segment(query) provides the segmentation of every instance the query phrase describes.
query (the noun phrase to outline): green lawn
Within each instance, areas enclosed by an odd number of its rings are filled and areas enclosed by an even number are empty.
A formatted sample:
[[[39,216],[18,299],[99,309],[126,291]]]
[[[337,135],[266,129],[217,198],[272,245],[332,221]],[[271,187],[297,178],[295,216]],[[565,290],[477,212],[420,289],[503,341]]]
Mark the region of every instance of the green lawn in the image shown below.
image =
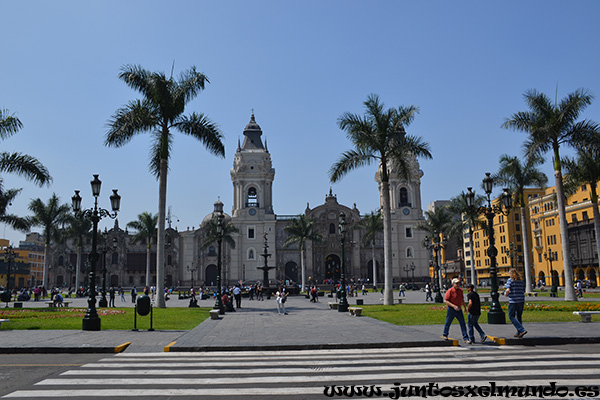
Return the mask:
[[[3,323],[0,329],[5,330],[28,330],[37,329],[80,330],[82,326],[82,321],[87,309],[77,308],[48,308],[30,309],[24,308],[22,309],[0,309],[0,319],[9,319],[10,323]],[[209,317],[209,308],[153,308],[153,328],[157,330],[188,330],[192,329]],[[106,330],[129,330],[134,328],[134,308],[113,308],[109,309],[99,308],[98,312],[101,319],[101,329]],[[150,325],[150,315],[142,317],[137,315],[137,329],[148,329]]]
[[[446,316],[446,307],[440,304],[402,304],[400,305],[387,306],[379,305],[363,305],[362,315],[367,316],[383,321],[398,325],[425,325],[444,324]],[[523,320],[529,322],[556,322],[581,321],[580,317],[573,314],[573,311],[580,311],[589,310],[600,311],[600,302],[576,302],[578,303],[560,301],[548,303],[538,302],[531,302],[526,302],[526,306],[523,315]],[[481,319],[481,322],[486,323],[488,318],[483,311]],[[503,309],[507,314],[507,305],[503,303]],[[506,319],[508,322],[508,314]]]

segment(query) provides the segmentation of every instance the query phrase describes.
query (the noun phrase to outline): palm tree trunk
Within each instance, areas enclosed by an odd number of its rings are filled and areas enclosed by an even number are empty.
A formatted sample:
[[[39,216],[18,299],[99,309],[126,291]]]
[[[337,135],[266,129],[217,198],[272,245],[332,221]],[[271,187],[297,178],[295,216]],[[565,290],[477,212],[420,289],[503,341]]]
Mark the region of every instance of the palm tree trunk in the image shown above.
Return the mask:
[[[45,244],[44,257],[44,265],[43,269],[42,286],[47,289],[48,289],[48,271],[49,255],[49,251],[50,245],[47,241]]]
[[[563,268],[565,288],[565,301],[577,301],[573,285],[572,269],[570,256],[565,204],[564,197],[564,189],[561,170],[555,170],[556,191],[557,197],[559,219],[561,238],[563,260],[564,270]]]
[[[151,239],[150,235],[147,239],[147,244],[146,265],[146,287],[150,287],[151,264]]]
[[[473,244],[474,246],[473,237],[473,230],[471,226],[469,226],[469,243],[470,253],[471,275],[471,282],[476,288],[477,284],[476,272],[475,263],[474,253]]]
[[[392,276],[392,253],[391,214],[389,184],[387,181],[382,181],[381,186],[381,197],[383,217],[384,233],[384,305],[393,305]],[[386,166],[381,167],[386,169]]]
[[[77,252],[76,269],[76,276],[75,291],[77,291],[81,285],[81,281],[80,283],[81,277],[80,275],[81,273],[82,250],[82,246],[78,243],[76,254]]]
[[[520,214],[521,223],[523,238],[524,267],[525,281],[526,286],[525,288],[526,292],[533,292],[533,286],[531,276],[531,263],[530,248],[528,232],[527,228],[529,225],[527,224],[525,207],[521,207]]]
[[[160,163],[159,182],[159,199],[158,220],[157,243],[157,252],[156,279],[157,297],[156,306],[160,308],[166,308],[166,304],[164,296],[164,284],[165,252],[165,248],[164,244],[165,238],[166,201],[167,177],[168,163],[166,159],[161,159]]]
[[[373,272],[373,284],[375,288],[377,285],[377,272],[375,256],[375,242],[373,239],[372,248],[372,260],[373,266],[372,264]]]
[[[304,260],[304,250],[302,247],[300,252],[301,254],[301,273],[302,287],[301,291],[304,292],[306,292],[306,268]]]

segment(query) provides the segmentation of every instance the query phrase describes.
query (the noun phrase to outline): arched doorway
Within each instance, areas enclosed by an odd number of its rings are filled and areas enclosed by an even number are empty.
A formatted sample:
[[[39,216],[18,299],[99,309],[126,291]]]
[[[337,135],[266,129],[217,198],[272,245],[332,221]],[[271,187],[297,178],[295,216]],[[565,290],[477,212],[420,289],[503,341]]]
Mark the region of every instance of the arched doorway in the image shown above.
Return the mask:
[[[340,274],[341,264],[340,259],[336,254],[331,254],[326,257],[325,268],[326,268],[325,273],[325,279],[332,279],[335,281],[339,280],[341,273]]]
[[[295,262],[291,261],[290,261],[285,264],[285,273],[284,280],[289,280],[295,282],[299,282],[298,271],[298,266]]]
[[[110,276],[110,285],[116,287],[118,287],[119,286],[118,281],[118,275],[114,274]]]
[[[205,268],[205,279],[204,284],[208,286],[215,286],[217,283],[217,266],[213,264],[210,265]]]
[[[538,277],[538,283],[541,282],[544,284],[546,284],[545,275],[545,273],[540,271]]]
[[[370,284],[374,282],[373,273],[373,260],[369,260],[368,264],[367,262],[367,267],[366,276],[369,280]],[[376,273],[377,279],[377,283],[381,283],[382,281],[380,268],[379,264],[376,260],[375,263]]]
[[[593,285],[597,285],[597,276],[595,268],[590,268],[589,277],[589,279],[592,284]]]
[[[577,279],[581,281],[584,281],[585,279],[585,273],[583,269],[579,269],[577,272]]]

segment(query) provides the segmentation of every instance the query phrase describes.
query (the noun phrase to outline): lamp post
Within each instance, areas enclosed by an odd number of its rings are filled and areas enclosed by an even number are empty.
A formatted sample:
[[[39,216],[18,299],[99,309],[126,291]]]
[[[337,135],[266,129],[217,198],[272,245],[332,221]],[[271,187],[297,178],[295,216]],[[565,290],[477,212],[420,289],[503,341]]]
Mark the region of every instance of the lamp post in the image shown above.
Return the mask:
[[[91,219],[93,224],[92,237],[92,250],[88,257],[91,267],[89,277],[89,289],[88,308],[82,322],[82,330],[97,331],[101,329],[101,322],[96,309],[96,264],[99,257],[97,251],[98,222],[105,217],[116,218],[120,207],[121,196],[117,194],[117,189],[113,189],[113,193],[110,198],[112,213],[107,210],[98,207],[98,199],[101,189],[101,182],[98,178],[99,174],[93,174],[94,178],[91,183],[92,194],[94,198],[94,207],[89,209],[82,210],[81,207],[82,198],[79,194],[80,190],[75,190],[75,194],[72,198],[72,207],[77,217]]]
[[[553,269],[552,264],[553,261],[556,261],[554,254],[551,250],[549,247],[547,253],[544,253],[544,258],[550,263],[551,285],[551,291],[550,296],[553,297],[557,297],[557,292],[558,288],[556,283]]]
[[[349,307],[347,299],[346,291],[345,268],[345,257],[344,253],[345,247],[346,223],[345,215],[342,211],[339,216],[339,222],[338,226],[339,232],[339,238],[341,246],[341,270],[340,279],[341,283],[340,288],[340,300],[338,306],[338,312],[347,312]]]
[[[491,297],[492,301],[488,315],[488,324],[505,324],[505,314],[502,309],[499,301],[497,267],[497,261],[496,259],[498,252],[495,246],[494,229],[493,221],[496,214],[500,214],[508,216],[512,207],[512,197],[507,188],[504,188],[500,203],[499,205],[492,205],[491,199],[491,195],[493,187],[493,179],[490,174],[486,172],[486,176],[483,180],[483,187],[487,197],[487,206],[478,207],[477,212],[485,216],[487,220],[487,224],[489,241],[489,246],[487,252],[490,262]],[[474,194],[471,187],[468,187],[467,198],[467,202],[470,207],[474,207]]]
[[[198,268],[194,266],[191,267],[191,269],[189,265],[187,267],[186,265],[187,272],[188,270],[191,274],[191,286],[193,289],[194,285],[194,274],[197,270]]]
[[[4,257],[7,264],[7,280],[6,289],[10,294],[11,288],[11,275],[12,263],[14,260],[16,256],[16,254],[13,250],[12,246],[10,245],[5,247],[5,255]]]
[[[224,306],[222,300],[222,291],[221,274],[222,264],[221,260],[222,256],[223,225],[224,218],[223,209],[223,205],[220,201],[214,204],[215,209],[217,222],[216,226],[217,236],[218,249],[217,272],[216,302],[213,308],[219,310],[219,314],[225,314]]]
[[[432,252],[433,259],[430,263],[430,267],[433,267],[433,290],[436,294],[434,301],[437,303],[442,303],[444,302],[443,298],[441,294],[441,285],[440,268],[438,256],[438,252],[444,247],[445,241],[440,241],[438,232],[434,232],[433,238],[426,236],[423,242],[423,246],[429,251]]]

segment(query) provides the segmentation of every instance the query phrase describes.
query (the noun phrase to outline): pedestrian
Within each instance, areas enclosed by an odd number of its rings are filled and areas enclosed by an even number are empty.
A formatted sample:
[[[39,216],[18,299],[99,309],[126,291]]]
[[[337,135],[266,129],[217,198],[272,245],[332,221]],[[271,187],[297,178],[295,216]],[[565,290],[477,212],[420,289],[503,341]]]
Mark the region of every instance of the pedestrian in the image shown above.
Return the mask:
[[[468,318],[467,322],[468,326],[468,333],[471,341],[475,343],[474,328],[480,334],[481,338],[481,343],[484,343],[487,339],[486,335],[480,326],[478,322],[481,312],[480,298],[478,294],[474,289],[474,285],[469,283],[468,288],[467,300],[468,300],[467,308],[468,312]]]
[[[509,305],[508,309],[510,322],[512,322],[517,331],[514,337],[521,338],[527,334],[527,332],[522,324],[522,316],[525,300],[525,284],[520,274],[516,269],[512,268],[509,272],[509,278],[506,283],[504,295],[509,297]]]
[[[404,283],[401,283],[399,289],[399,297],[401,296],[405,297],[405,291],[406,287],[405,287]]]
[[[426,302],[429,300],[433,301],[431,286],[430,286],[429,282],[427,282],[425,287],[426,297]]]
[[[121,301],[124,302],[126,301],[125,297],[125,293],[124,289],[120,286],[118,290],[119,290],[120,298],[121,296]]]
[[[137,295],[137,290],[135,286],[133,286],[131,290],[131,293],[132,303],[135,303]]]
[[[457,277],[452,280],[452,287],[448,289],[444,297],[447,308],[447,313],[446,320],[443,332],[443,339],[447,341],[450,327],[455,317],[458,320],[465,343],[471,344],[471,340],[469,339],[466,326],[461,308],[464,308],[465,312],[468,312],[464,300],[463,290],[460,287],[460,281]]]
[[[285,303],[287,299],[287,292],[284,292],[281,286],[275,294],[275,298],[277,307],[278,314],[281,315],[281,314],[288,315],[288,314],[285,308]]]
[[[581,280],[578,280],[576,286],[576,288],[577,296],[581,298],[583,297],[582,283]]]
[[[233,294],[235,301],[235,307],[239,309],[240,307],[241,309],[242,291],[239,284],[237,284],[233,289]]]
[[[109,290],[109,307],[115,307],[115,290],[114,286],[111,286]]]

